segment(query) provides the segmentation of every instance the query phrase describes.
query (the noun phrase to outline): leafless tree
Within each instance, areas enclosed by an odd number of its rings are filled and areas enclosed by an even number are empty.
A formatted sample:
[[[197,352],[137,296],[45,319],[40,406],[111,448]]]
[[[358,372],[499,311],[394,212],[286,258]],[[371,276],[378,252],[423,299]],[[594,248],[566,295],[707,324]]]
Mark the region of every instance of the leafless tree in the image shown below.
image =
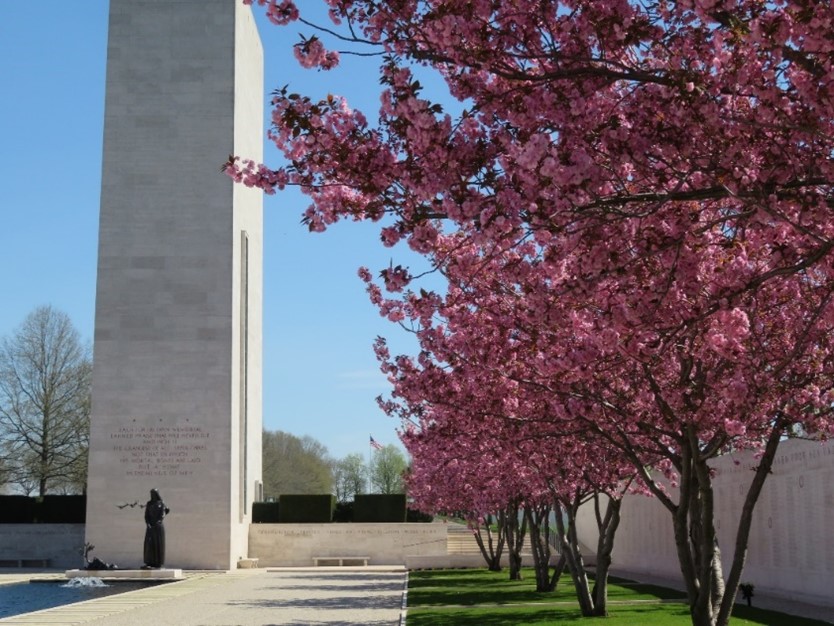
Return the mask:
[[[27,494],[80,493],[86,484],[92,362],[89,346],[84,344],[67,315],[49,306],[42,306],[30,313],[18,329],[0,342],[0,464],[6,468],[8,484]]]

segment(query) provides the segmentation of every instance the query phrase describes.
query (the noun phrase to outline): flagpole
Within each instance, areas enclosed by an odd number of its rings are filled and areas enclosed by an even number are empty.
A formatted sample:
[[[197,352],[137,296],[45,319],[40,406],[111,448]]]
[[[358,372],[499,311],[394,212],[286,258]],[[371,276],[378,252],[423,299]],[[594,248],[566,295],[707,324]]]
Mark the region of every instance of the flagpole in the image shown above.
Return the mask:
[[[372,458],[373,450],[382,450],[383,446],[374,439],[371,434],[369,437],[369,452],[368,475],[368,494],[371,490],[371,470]]]

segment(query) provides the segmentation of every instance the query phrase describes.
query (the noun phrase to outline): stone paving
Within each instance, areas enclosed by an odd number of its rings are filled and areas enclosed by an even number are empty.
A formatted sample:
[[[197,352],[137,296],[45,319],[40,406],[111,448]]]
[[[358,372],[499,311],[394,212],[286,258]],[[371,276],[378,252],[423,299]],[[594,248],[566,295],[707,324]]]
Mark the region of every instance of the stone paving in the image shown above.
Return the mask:
[[[182,581],[0,620],[0,625],[55,626],[93,623],[97,626],[238,626],[300,626],[305,625],[359,626],[396,626],[401,624],[407,576],[405,569],[392,567],[320,568],[243,570],[227,573],[193,574]]]

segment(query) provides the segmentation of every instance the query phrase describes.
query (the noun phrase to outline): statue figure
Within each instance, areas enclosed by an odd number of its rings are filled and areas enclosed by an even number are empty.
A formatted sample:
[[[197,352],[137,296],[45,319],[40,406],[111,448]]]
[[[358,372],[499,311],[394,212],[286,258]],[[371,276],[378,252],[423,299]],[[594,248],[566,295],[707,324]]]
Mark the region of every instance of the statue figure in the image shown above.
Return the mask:
[[[95,549],[94,545],[88,542],[86,542],[81,552],[84,557],[85,565],[83,569],[92,571],[105,570],[114,570],[119,569],[117,565],[102,561],[98,556],[91,560],[90,560],[89,555],[91,551]]]
[[[146,529],[144,543],[144,565],[141,569],[162,568],[165,560],[165,533],[162,519],[171,511],[165,505],[157,489],[150,489],[150,498],[145,507],[145,515]]]

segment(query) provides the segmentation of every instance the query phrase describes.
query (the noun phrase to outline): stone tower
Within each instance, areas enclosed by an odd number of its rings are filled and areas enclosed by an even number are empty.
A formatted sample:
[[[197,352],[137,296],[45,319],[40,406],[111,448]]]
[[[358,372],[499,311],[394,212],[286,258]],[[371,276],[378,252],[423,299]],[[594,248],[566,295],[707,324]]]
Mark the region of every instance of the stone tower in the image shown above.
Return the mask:
[[[168,567],[226,569],[247,555],[250,513],[261,484],[262,193],[235,184],[219,170],[231,153],[262,159],[263,125],[262,49],[251,11],[238,0],[110,0],[110,10],[94,349],[94,363],[86,540],[96,546],[95,555],[124,568],[142,565],[143,511],[132,503],[146,503],[150,488],[157,488],[171,512],[166,519]]]

